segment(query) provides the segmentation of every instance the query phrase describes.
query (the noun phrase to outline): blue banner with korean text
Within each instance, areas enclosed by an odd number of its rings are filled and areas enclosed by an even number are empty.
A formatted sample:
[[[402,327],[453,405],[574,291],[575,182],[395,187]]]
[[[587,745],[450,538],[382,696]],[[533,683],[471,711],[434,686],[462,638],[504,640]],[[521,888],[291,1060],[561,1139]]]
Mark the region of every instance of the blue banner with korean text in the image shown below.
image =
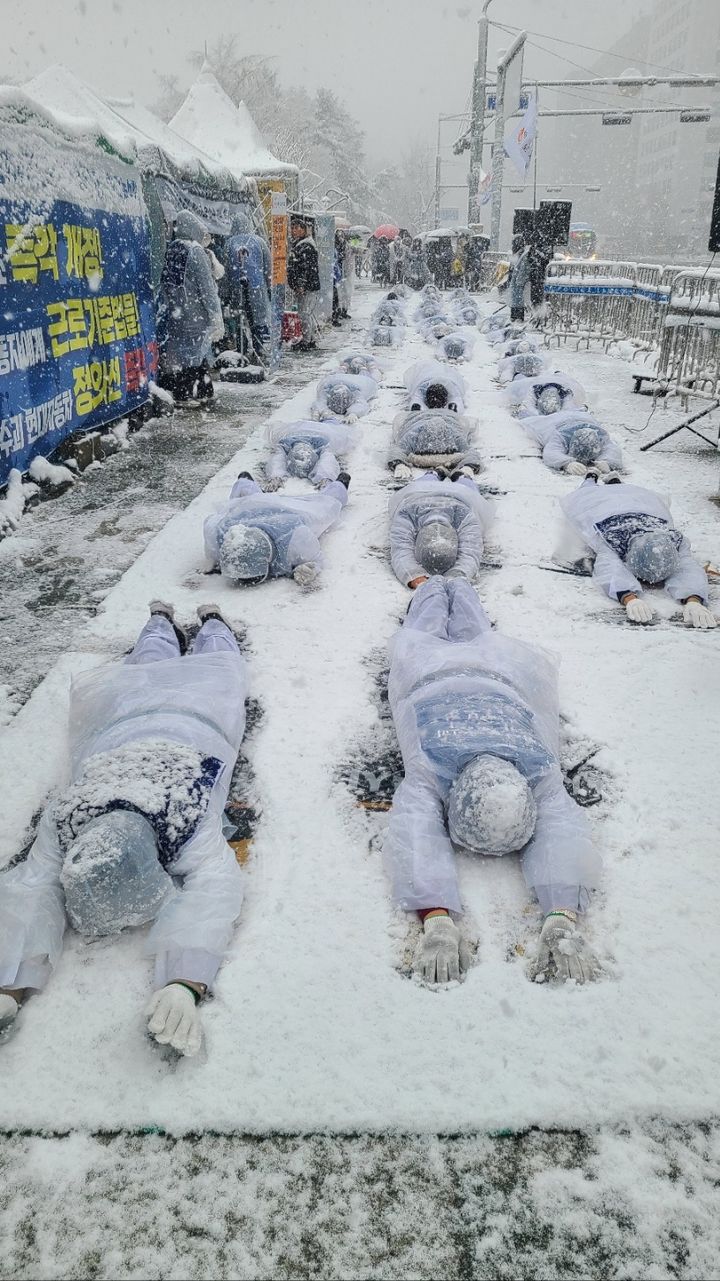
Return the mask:
[[[114,421],[147,401],[157,365],[157,349],[151,287],[150,236],[138,170],[94,145],[80,145],[22,125],[2,130],[0,152],[0,486],[14,467],[24,472],[35,455],[49,455],[66,436]]]

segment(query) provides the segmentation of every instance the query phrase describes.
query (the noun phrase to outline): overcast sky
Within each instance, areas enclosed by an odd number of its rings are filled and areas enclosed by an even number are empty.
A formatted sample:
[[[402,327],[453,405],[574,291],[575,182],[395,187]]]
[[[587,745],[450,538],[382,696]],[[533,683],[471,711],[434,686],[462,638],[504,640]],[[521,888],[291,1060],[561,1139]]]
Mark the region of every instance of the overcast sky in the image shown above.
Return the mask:
[[[246,52],[272,57],[283,82],[303,84],[310,92],[323,85],[340,94],[366,133],[368,155],[373,162],[388,160],[398,150],[420,138],[434,146],[438,114],[464,111],[470,95],[480,1],[404,0],[159,0],[39,0],[14,10],[15,18],[5,26],[0,54],[0,79],[23,81],[53,62],[62,62],[100,91],[115,96],[134,94],[148,107],[157,99],[159,74],[176,74],[185,87],[193,77],[186,56],[227,30],[238,34]],[[603,49],[612,44],[635,19],[652,8],[651,0],[492,0],[491,19]],[[577,64],[589,68],[597,54],[565,45],[554,46],[570,63],[529,47],[525,67],[530,74],[580,76]],[[509,37],[493,30],[490,43],[490,65]]]

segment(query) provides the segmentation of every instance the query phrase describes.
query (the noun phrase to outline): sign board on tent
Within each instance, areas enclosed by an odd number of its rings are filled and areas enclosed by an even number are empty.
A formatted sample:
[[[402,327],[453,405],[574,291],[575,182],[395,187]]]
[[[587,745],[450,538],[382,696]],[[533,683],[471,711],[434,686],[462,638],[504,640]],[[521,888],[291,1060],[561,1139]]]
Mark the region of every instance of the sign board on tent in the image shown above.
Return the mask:
[[[0,341],[0,485],[13,467],[24,471],[35,455],[48,455],[70,434],[114,421],[149,400],[149,380],[155,376],[158,356],[151,290],[150,235],[138,170],[93,145],[53,137],[29,124],[4,123],[0,145]]]

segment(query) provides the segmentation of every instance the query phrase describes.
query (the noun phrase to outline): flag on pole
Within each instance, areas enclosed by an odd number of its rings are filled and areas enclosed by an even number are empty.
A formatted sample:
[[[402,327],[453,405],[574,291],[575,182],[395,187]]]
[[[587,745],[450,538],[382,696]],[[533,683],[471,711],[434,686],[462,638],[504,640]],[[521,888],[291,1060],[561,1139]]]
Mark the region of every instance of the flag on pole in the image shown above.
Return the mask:
[[[537,100],[537,93],[529,94],[528,106],[520,122],[511,120],[505,138],[505,153],[512,161],[522,177],[526,178],[532,161],[537,128],[538,109]]]

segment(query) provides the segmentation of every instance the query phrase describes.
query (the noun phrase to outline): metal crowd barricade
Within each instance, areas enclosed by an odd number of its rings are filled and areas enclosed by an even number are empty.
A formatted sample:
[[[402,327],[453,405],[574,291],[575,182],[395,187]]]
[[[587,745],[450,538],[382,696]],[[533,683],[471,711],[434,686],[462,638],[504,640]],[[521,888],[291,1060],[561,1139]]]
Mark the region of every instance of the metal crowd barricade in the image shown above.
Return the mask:
[[[593,339],[603,342],[607,348],[612,342],[627,337],[633,312],[638,270],[635,263],[596,260],[571,262],[558,260],[549,263],[545,284],[546,315],[542,325],[548,332],[547,341],[575,339],[578,347],[583,343],[588,347]]]
[[[678,397],[686,412],[692,399],[704,402],[690,417],[642,447],[643,451],[686,428],[715,448],[720,444],[720,437],[710,438],[691,425],[720,407],[720,269],[688,268],[674,271],[663,329],[653,388],[654,396]]]
[[[659,346],[663,321],[667,311],[673,277],[677,274],[678,268],[647,264],[637,264],[636,283],[627,337],[641,349],[649,350]]]

